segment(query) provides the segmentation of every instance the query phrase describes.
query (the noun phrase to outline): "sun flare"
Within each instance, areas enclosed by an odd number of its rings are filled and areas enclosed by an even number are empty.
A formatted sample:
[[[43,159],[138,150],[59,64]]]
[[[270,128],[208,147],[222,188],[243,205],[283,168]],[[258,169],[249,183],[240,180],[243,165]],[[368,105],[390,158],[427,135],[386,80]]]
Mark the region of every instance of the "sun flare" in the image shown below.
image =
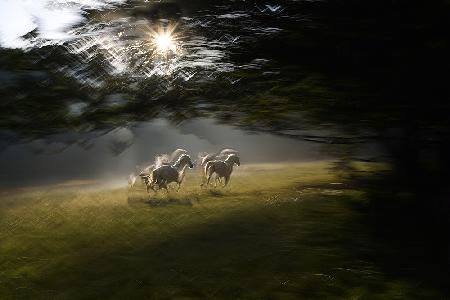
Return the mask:
[[[157,50],[157,51],[162,52],[173,51],[176,49],[176,45],[172,37],[169,33],[161,33],[163,34],[158,34],[155,38],[155,43]]]
[[[157,53],[166,55],[169,54],[177,54],[178,50],[178,42],[176,41],[176,37],[173,32],[175,28],[162,28],[157,31],[151,33],[151,41]]]

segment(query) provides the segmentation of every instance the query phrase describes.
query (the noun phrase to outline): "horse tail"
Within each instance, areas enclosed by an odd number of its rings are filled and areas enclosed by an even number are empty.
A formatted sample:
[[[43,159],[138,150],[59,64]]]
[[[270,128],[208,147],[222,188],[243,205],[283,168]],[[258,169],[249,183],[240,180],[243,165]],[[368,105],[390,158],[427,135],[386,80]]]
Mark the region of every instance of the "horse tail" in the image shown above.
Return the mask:
[[[157,183],[158,179],[157,173],[156,170],[158,169],[154,169],[150,174],[149,182],[152,184],[153,184]]]
[[[213,161],[208,161],[205,166],[205,176],[209,176],[212,171],[213,165]]]

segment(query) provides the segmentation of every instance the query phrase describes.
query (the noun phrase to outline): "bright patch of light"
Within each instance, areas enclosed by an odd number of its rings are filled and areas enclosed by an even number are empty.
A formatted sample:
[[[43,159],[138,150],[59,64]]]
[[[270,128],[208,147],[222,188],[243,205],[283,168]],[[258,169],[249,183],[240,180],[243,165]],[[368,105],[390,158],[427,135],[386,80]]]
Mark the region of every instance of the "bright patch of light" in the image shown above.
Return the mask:
[[[159,52],[176,51],[176,45],[173,39],[169,33],[161,33],[163,34],[158,34],[155,38],[155,42],[157,49],[158,53]]]
[[[160,28],[159,30],[151,32],[151,41],[157,54],[161,54],[165,55],[170,54],[178,54],[179,47],[174,34],[174,27],[169,27],[167,28]]]
[[[104,0],[100,1],[96,0],[58,0],[0,0],[0,47],[11,48],[21,48],[25,49],[35,46],[37,40],[54,44],[59,44],[75,37],[68,33],[72,27],[84,21],[87,10],[100,10],[112,7],[116,4],[122,4],[125,0]],[[33,30],[36,30],[36,38],[32,39],[22,37]]]

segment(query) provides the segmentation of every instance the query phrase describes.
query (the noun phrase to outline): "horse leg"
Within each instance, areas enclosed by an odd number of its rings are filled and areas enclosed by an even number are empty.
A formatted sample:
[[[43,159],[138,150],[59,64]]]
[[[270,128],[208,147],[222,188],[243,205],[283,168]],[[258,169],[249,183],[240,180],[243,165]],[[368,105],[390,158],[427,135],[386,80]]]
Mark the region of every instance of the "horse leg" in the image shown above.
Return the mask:
[[[216,182],[216,187],[221,185],[222,181],[222,178],[224,177],[217,175]]]
[[[226,187],[228,185],[230,178],[230,176],[226,176],[225,179],[224,187]]]
[[[203,186],[205,182],[207,186],[209,185],[212,174],[213,173],[209,171],[211,170],[207,170],[205,165],[204,170],[204,177],[203,181],[204,183],[202,184]]]
[[[207,180],[207,177],[203,172],[202,170],[202,181],[200,185],[202,187],[205,185]]]
[[[160,185],[160,189],[163,188],[166,190],[167,194],[169,194],[169,192],[168,187],[166,182],[162,182]]]
[[[210,183],[210,180],[213,172],[211,172],[208,174],[207,181],[207,185],[211,184]]]
[[[202,174],[202,185],[201,183],[202,187],[207,180],[207,176],[208,176],[206,168],[206,164],[205,166],[201,166]]]
[[[155,193],[155,195],[157,191],[155,190],[154,185],[153,183],[147,183],[146,186],[147,193],[149,193],[149,190],[152,189]]]

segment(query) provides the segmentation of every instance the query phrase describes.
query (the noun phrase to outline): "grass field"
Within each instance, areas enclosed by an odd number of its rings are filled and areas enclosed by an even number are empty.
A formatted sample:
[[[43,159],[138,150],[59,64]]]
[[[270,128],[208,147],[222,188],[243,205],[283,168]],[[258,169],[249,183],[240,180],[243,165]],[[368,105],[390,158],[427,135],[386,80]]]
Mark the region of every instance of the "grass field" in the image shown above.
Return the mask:
[[[201,189],[199,175],[193,171],[187,174],[185,183],[179,193],[174,192],[152,196],[146,194],[143,185],[129,192],[127,188],[110,188],[79,184],[43,187],[39,189],[5,192],[0,195],[0,299],[445,299],[438,291],[402,273],[388,272],[372,258],[391,250],[372,237],[364,222],[365,214],[352,208],[354,203],[365,203],[365,194],[330,171],[330,162],[319,163],[258,165],[242,166],[236,170],[229,189]]]

